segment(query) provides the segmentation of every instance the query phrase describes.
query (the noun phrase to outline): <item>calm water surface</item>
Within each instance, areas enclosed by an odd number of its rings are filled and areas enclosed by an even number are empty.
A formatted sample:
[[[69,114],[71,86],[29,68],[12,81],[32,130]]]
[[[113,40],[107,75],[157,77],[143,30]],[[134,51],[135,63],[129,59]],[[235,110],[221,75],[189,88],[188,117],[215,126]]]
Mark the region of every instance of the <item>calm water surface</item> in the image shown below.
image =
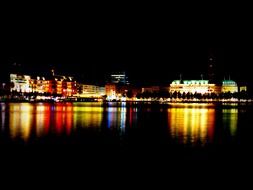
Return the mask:
[[[92,146],[136,147],[140,147],[144,149],[162,149],[166,151],[186,149],[189,150],[208,150],[213,147],[217,148],[224,147],[220,150],[246,150],[251,147],[253,112],[251,106],[225,105],[201,104],[170,104],[162,105],[130,103],[117,103],[58,103],[54,104],[44,103],[1,103],[0,106],[1,113],[0,118],[0,143],[1,147],[14,146],[55,145],[70,146],[74,145],[87,147]]]

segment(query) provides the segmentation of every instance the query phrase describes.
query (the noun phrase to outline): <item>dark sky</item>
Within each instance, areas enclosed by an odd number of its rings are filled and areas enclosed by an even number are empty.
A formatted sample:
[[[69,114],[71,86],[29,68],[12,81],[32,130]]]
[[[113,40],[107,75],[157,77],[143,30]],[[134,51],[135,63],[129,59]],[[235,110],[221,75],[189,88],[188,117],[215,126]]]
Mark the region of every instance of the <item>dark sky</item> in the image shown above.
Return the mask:
[[[37,4],[28,6],[10,5],[6,7],[2,16],[3,20],[2,25],[3,32],[2,37],[3,50],[1,54],[1,72],[7,69],[7,64],[18,63],[29,72],[47,72],[51,67],[55,67],[57,71],[78,75],[82,75],[85,79],[102,80],[106,74],[112,71],[127,71],[132,81],[148,82],[147,81],[155,82],[159,81],[166,82],[179,77],[180,72],[186,78],[200,78],[201,73],[207,76],[207,67],[209,51],[213,53],[216,59],[217,72],[221,76],[225,75],[243,81],[252,79],[250,66],[252,61],[252,39],[251,18],[247,11],[240,11],[236,9],[222,8],[211,9],[206,7],[193,9],[187,6],[159,5],[155,6],[143,4],[139,5],[116,4],[76,5],[62,4],[48,5]]]

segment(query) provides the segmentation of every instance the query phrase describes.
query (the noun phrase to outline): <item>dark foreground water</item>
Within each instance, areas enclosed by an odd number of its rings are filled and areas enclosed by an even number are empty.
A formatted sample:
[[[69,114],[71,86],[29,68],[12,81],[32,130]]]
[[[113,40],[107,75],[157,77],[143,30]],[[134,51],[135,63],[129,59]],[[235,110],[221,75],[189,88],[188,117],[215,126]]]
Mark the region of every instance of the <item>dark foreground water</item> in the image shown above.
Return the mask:
[[[44,158],[50,160],[49,158],[62,159],[70,158],[72,161],[80,159],[85,159],[89,161],[97,160],[97,162],[114,159],[118,161],[121,159],[139,162],[142,160],[150,160],[155,159],[157,162],[171,160],[189,160],[228,161],[241,162],[245,160],[251,163],[253,122],[253,110],[251,106],[232,104],[225,105],[203,104],[169,104],[113,103],[58,103],[54,104],[40,103],[0,103],[0,148],[1,158],[11,159],[34,158]]]

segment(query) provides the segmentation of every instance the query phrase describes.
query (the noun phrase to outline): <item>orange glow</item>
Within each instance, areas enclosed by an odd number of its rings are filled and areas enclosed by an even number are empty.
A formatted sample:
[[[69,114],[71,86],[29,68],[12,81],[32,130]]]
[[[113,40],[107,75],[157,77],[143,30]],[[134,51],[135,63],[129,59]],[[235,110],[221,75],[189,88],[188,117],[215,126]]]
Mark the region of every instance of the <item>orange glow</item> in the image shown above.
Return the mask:
[[[37,105],[36,110],[36,135],[37,137],[41,137],[47,134],[48,134],[50,126],[50,105],[48,104],[43,104],[41,105]]]

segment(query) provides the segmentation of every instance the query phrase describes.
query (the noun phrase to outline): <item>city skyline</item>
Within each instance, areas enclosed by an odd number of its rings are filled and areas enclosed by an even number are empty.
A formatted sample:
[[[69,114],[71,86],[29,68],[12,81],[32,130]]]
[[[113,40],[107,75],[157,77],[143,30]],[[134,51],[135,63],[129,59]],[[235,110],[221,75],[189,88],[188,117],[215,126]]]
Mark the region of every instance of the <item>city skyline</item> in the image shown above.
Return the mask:
[[[201,186],[202,179],[198,175],[208,180],[204,187],[216,181],[231,184],[238,181],[237,176],[250,175],[243,171],[236,172],[237,168],[248,169],[252,163],[253,129],[251,125],[253,121],[253,76],[251,66],[253,62],[253,47],[252,10],[241,9],[238,2],[228,2],[223,6],[214,2],[172,2],[150,2],[108,1],[76,2],[64,1],[47,3],[38,1],[28,2],[21,1],[17,2],[7,1],[1,7],[0,98],[0,144],[1,162],[4,167],[2,174],[15,183],[19,182],[14,178],[27,177],[18,186],[35,183],[36,187],[47,182],[55,182],[59,185],[71,181],[64,179],[73,176],[75,180],[72,186],[79,180],[83,187],[88,180],[82,174],[87,174],[96,181],[93,186],[102,181],[96,177],[101,176],[109,184],[120,182],[122,187],[133,182],[138,181],[143,184],[142,175],[145,182],[151,182],[146,176],[150,178],[161,175],[160,180],[166,182],[169,188],[174,180],[165,176],[169,173],[180,180],[176,185],[187,184]],[[189,184],[182,177],[195,176]],[[124,181],[121,173],[130,174]],[[121,180],[114,180],[114,176],[120,176]],[[33,176],[32,180],[27,176],[24,172]],[[228,177],[231,181],[226,181],[223,177]],[[37,185],[33,178],[39,179]],[[206,175],[212,173],[212,178]]]
[[[211,50],[217,52],[210,54],[210,47],[209,50],[198,57],[194,54],[189,57],[187,54],[182,56],[180,61],[185,61],[176,64],[156,63],[155,59],[153,64],[148,61],[146,65],[141,62],[139,64],[134,62],[124,63],[118,63],[112,62],[104,65],[92,63],[81,62],[82,60],[78,58],[71,61],[67,59],[63,60],[64,56],[57,61],[50,63],[46,62],[47,56],[41,59],[34,57],[32,60],[31,57],[21,56],[13,58],[9,58],[4,66],[5,67],[10,66],[13,68],[8,71],[11,72],[15,71],[14,67],[21,68],[21,70],[24,74],[28,73],[39,74],[48,74],[53,67],[57,71],[55,72],[76,76],[89,81],[103,81],[113,72],[126,72],[129,76],[130,81],[143,83],[147,82],[154,83],[165,83],[180,78],[180,74],[183,79],[202,79],[200,78],[208,79],[208,67],[210,55],[213,56],[216,75],[219,79],[229,78],[243,82],[251,82],[252,78],[248,69],[245,68],[246,64],[240,64],[240,67],[230,64],[224,64],[224,50]],[[4,68],[0,71],[4,73],[8,70]],[[187,57],[188,61],[184,58]],[[45,61],[41,60],[45,59]]]
[[[190,78],[199,79],[201,74],[208,74],[208,57],[211,48],[217,58],[217,66],[220,77],[228,77],[245,82],[253,80],[250,69],[252,46],[251,30],[247,23],[247,18],[234,16],[230,14],[219,14],[213,9],[194,13],[181,7],[174,10],[160,9],[146,9],[142,6],[137,6],[130,9],[126,6],[116,9],[98,6],[85,11],[80,7],[56,7],[52,7],[32,9],[26,11],[17,7],[12,7],[11,14],[4,17],[3,29],[3,51],[0,57],[0,62],[3,67],[1,73],[5,72],[7,65],[15,63],[23,65],[30,72],[47,71],[54,67],[61,72],[81,75],[88,78],[102,80],[107,73],[118,71],[127,71],[130,79],[136,81],[165,82],[179,78],[180,72],[186,80]]]

